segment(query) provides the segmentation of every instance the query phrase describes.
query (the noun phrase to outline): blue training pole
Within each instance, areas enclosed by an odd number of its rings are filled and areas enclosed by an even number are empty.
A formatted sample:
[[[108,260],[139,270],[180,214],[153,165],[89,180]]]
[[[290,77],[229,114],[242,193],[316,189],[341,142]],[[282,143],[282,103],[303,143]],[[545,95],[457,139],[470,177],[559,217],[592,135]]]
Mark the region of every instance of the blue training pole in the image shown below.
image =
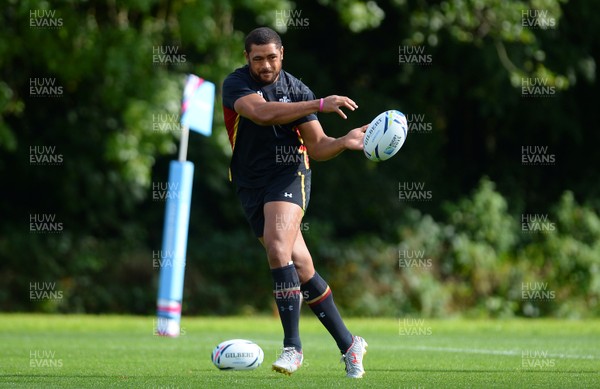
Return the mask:
[[[157,317],[156,334],[175,337],[180,335],[180,327],[188,232],[194,167],[193,163],[186,161],[188,145],[189,130],[196,131],[206,136],[211,135],[215,92],[215,85],[195,75],[189,74],[183,92],[181,125],[182,129],[179,152],[179,160],[170,162],[167,200],[163,233],[163,237],[157,306]]]
[[[186,257],[187,242],[194,168],[193,163],[188,161],[170,161],[168,188],[170,192],[167,197],[163,234],[161,261],[157,307],[157,315],[158,319],[156,330],[158,335],[178,337],[180,330],[180,324]]]

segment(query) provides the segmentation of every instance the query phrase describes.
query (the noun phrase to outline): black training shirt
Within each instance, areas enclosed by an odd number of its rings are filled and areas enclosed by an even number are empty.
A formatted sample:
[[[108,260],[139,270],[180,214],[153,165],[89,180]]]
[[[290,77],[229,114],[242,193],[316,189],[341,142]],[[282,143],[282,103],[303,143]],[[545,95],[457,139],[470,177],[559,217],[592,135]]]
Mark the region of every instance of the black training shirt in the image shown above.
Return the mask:
[[[298,171],[302,172],[309,169],[308,157],[297,125],[317,119],[316,114],[310,114],[288,124],[265,126],[261,126],[238,114],[234,108],[236,100],[252,93],[257,93],[269,102],[293,102],[315,100],[315,95],[306,85],[290,74],[282,70],[276,82],[266,85],[254,80],[250,74],[248,65],[237,69],[226,78],[223,84],[223,108],[226,127],[233,152],[230,168],[231,178],[236,185],[243,187],[256,188],[265,186],[274,177],[287,174],[296,175]]]

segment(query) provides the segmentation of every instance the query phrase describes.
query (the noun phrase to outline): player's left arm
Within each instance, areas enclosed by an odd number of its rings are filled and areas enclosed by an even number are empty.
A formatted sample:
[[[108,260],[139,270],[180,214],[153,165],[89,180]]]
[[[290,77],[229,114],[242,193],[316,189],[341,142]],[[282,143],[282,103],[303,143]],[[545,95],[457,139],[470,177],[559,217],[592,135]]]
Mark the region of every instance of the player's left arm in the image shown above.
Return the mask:
[[[319,121],[317,120],[311,120],[298,125],[298,128],[302,137],[310,158],[319,161],[324,161],[335,157],[346,150],[363,150],[363,140],[368,124],[351,130],[345,135],[338,138],[334,138],[326,135]]]

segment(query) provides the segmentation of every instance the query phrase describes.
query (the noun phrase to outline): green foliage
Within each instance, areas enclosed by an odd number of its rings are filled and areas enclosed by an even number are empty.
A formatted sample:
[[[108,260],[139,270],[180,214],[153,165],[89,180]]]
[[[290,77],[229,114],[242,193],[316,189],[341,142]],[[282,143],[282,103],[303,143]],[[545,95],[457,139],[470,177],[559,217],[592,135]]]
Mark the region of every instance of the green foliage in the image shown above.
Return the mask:
[[[506,200],[500,194],[495,191],[494,184],[489,179],[485,178],[480,181],[480,183],[472,198],[462,199],[457,206],[450,210],[449,222],[457,231],[461,231],[461,235],[468,237],[471,240],[490,246],[490,249],[501,254],[511,247],[515,240],[513,221],[507,214],[508,208]]]
[[[250,233],[227,175],[230,149],[222,117],[220,85],[227,74],[243,63],[243,35],[261,23],[280,30],[286,47],[285,69],[303,79],[318,96],[337,94],[351,96],[361,107],[345,121],[332,114],[318,116],[328,135],[337,136],[368,122],[382,110],[396,108],[408,114],[421,115],[429,131],[411,132],[402,151],[390,161],[375,165],[358,153],[346,153],[328,163],[313,163],[313,192],[307,218],[306,236],[318,269],[331,284],[342,311],[357,315],[396,315],[405,313],[438,316],[464,312],[474,315],[573,316],[597,315],[600,289],[598,194],[596,149],[600,136],[594,125],[600,121],[597,98],[598,1],[414,1],[410,0],[293,2],[281,0],[248,1],[124,1],[101,3],[70,0],[57,3],[9,0],[0,15],[0,129],[0,172],[5,184],[0,205],[0,282],[6,286],[0,295],[2,309],[62,312],[120,312],[153,313],[157,273],[151,254],[160,248],[164,203],[152,199],[152,183],[166,181],[169,160],[174,156],[180,131],[160,127],[177,123],[185,74],[195,73],[218,84],[213,131],[211,138],[191,137],[189,157],[196,165],[184,302],[186,313],[234,313],[270,310],[269,276],[263,251]],[[523,166],[518,155],[523,145],[546,145],[558,160],[554,166]],[[524,233],[516,215],[540,209],[557,228],[551,233]],[[399,182],[422,182],[434,194],[431,202],[403,203],[396,194]],[[27,297],[29,283],[53,280],[66,297],[60,301],[30,301]],[[525,77],[542,78],[558,92],[551,98],[525,99],[519,91]],[[38,234],[28,229],[30,214],[53,214],[65,227],[59,234]],[[54,146],[64,162],[56,166],[30,164],[31,147]],[[398,63],[399,46],[423,47],[432,60],[429,64]],[[556,295],[554,299],[523,300],[523,283],[545,282]],[[540,9],[557,24],[551,28],[527,28],[523,23],[523,11]],[[51,79],[63,89],[57,97],[31,96],[31,79]],[[32,28],[31,11],[51,11],[60,28]],[[278,25],[278,16],[295,9],[309,22],[304,28]],[[164,47],[177,50],[185,58],[175,63],[156,63],[153,56]],[[427,266],[399,266],[399,253],[424,253]]]
[[[588,207],[577,205],[571,192],[565,192],[559,203],[555,208],[552,223],[556,230],[552,233],[542,234],[541,238],[533,241],[518,252],[517,259],[530,264],[533,269],[523,278],[537,278],[551,281],[545,281],[555,287],[556,299],[565,302],[561,307],[555,300],[552,309],[546,306],[538,307],[525,304],[522,308],[524,313],[529,316],[536,316],[545,314],[578,317],[597,314],[600,307],[599,297],[600,241],[600,231],[598,227],[600,219],[597,213]]]
[[[353,32],[360,32],[367,29],[372,29],[378,27],[381,23],[385,16],[385,12],[380,8],[376,2],[372,1],[365,2],[352,0],[345,0],[341,1],[332,1],[331,3],[339,13],[342,21]]]
[[[398,244],[389,244],[376,237],[363,238],[359,241],[338,243],[333,248],[330,243],[308,240],[317,246],[316,255],[317,261],[325,264],[338,303],[350,313],[356,315],[406,315],[445,316],[460,313],[505,317],[550,315],[565,317],[583,317],[599,315],[600,309],[599,301],[600,235],[598,228],[599,215],[590,208],[578,205],[569,191],[564,194],[549,220],[557,220],[555,231],[535,232],[536,238],[531,238],[532,232],[524,232],[521,225],[508,213],[505,199],[494,188],[494,184],[485,177],[470,197],[448,206],[448,220],[444,223],[437,222],[428,216],[411,209],[404,216],[398,231]],[[570,235],[571,222],[586,218],[586,223],[578,222],[578,232]]]
[[[447,0],[437,5],[425,7],[411,15],[411,24],[415,30],[409,41],[414,44],[422,44],[426,42],[433,46],[438,45],[440,31],[447,31],[457,41],[480,46],[488,42],[496,48],[498,59],[508,72],[514,87],[521,87],[522,77],[536,77],[548,80],[548,84],[566,90],[570,84],[566,75],[557,74],[545,66],[546,53],[535,31],[541,31],[541,34],[552,34],[552,30],[558,27],[562,16],[561,5],[567,0],[521,1],[484,0],[477,1]],[[511,56],[518,58],[516,65]]]

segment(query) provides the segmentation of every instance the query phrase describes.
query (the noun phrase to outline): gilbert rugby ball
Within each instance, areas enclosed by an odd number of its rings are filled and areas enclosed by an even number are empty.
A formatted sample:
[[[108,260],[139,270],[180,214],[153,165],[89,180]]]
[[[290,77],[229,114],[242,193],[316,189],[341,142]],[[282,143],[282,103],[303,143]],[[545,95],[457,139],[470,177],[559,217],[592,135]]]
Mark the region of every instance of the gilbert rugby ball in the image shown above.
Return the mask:
[[[242,339],[231,339],[223,342],[216,346],[212,353],[211,358],[214,365],[221,370],[252,370],[260,366],[264,358],[263,350],[255,343],[251,341]]]
[[[367,158],[373,161],[384,161],[395,155],[403,145],[406,139],[408,127],[405,115],[399,111],[395,110],[389,110],[380,114],[368,125],[363,142],[364,152]]]

